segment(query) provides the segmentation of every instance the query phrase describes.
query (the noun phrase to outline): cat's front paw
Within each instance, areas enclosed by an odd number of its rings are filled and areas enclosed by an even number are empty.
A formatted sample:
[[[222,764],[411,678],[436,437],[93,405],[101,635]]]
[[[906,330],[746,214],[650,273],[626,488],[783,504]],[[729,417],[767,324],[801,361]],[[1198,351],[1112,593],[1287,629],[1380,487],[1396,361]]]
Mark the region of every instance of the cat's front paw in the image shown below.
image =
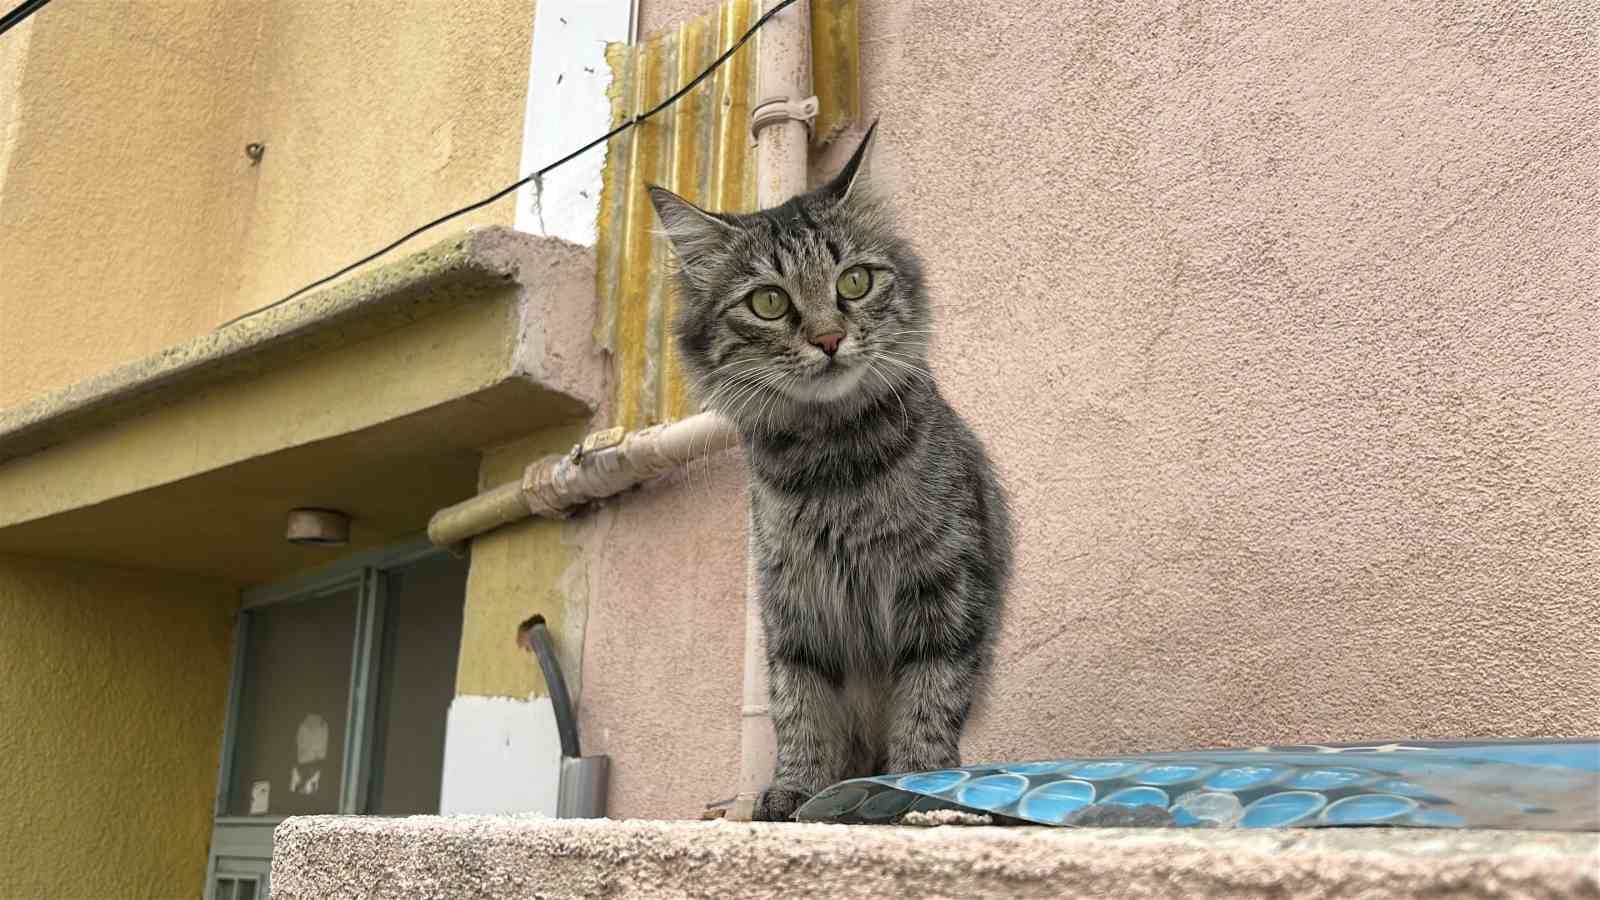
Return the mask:
[[[752,821],[762,821],[775,822],[792,820],[797,810],[809,799],[808,795],[802,792],[775,787],[769,787],[758,796],[752,815]]]

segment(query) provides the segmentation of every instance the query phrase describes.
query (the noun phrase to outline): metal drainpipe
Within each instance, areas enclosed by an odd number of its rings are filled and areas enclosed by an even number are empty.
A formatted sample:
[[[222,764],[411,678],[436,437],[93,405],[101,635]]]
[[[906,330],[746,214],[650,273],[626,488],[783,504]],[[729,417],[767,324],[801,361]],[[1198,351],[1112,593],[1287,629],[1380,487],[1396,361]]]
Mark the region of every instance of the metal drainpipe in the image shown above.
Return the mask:
[[[714,413],[702,413],[679,421],[629,432],[617,427],[591,434],[566,454],[548,456],[528,465],[521,480],[505,483],[435,513],[428,524],[429,539],[438,546],[455,548],[486,532],[535,515],[558,519],[590,501],[609,497],[692,461],[736,445],[738,435],[731,423]]]
[[[810,122],[816,111],[816,100],[811,91],[810,28],[809,0],[800,0],[771,19],[759,35],[758,102],[752,112],[752,126],[757,138],[757,201],[760,208],[777,206],[808,189]],[[747,821],[752,815],[755,798],[771,781],[776,757],[776,739],[768,708],[768,687],[763,634],[758,605],[753,555],[749,555],[746,600],[746,620],[740,738],[740,766],[736,797],[725,818]],[[776,5],[779,0],[762,0],[762,13]]]

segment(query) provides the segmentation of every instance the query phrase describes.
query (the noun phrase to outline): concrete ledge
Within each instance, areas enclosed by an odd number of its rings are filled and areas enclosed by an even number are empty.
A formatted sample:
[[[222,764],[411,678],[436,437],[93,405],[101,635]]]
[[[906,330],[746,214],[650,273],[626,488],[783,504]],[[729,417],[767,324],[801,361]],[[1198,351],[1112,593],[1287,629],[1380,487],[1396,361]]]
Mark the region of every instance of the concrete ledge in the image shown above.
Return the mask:
[[[308,817],[285,820],[276,830],[271,887],[274,898],[396,897],[471,898],[793,898],[983,897],[1028,898],[1172,897],[1297,898],[1349,897],[1600,898],[1600,834],[1373,829],[1256,832],[1143,829],[931,828],[541,819],[496,817]]]
[[[55,445],[96,427],[133,416],[173,398],[226,378],[258,371],[273,363],[362,339],[413,322],[446,305],[456,305],[504,288],[515,280],[532,247],[546,245],[542,255],[568,256],[584,252],[557,241],[532,237],[496,226],[473,229],[329,287],[27,403],[0,411],[0,462]]]
[[[419,534],[434,511],[475,493],[482,451],[544,428],[585,421],[603,404],[605,360],[593,343],[594,254],[573,244],[492,227],[466,231],[343,282],[0,414],[0,553],[162,569],[258,584],[323,559],[283,540],[285,510],[297,506],[327,506],[353,516],[350,553]]]

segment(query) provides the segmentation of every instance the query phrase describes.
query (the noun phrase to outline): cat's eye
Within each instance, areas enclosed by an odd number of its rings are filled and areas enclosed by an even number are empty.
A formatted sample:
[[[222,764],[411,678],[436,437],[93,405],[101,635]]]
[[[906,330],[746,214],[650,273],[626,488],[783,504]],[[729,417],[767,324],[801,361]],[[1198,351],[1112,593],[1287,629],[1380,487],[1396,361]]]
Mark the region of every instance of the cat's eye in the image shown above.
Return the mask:
[[[781,317],[789,310],[790,302],[788,295],[781,288],[771,287],[764,287],[756,290],[751,294],[748,302],[751,309],[758,317],[768,320],[773,320]]]
[[[856,300],[861,298],[870,290],[872,283],[872,278],[870,270],[863,266],[853,266],[841,274],[837,281],[836,286],[839,296],[847,300]]]

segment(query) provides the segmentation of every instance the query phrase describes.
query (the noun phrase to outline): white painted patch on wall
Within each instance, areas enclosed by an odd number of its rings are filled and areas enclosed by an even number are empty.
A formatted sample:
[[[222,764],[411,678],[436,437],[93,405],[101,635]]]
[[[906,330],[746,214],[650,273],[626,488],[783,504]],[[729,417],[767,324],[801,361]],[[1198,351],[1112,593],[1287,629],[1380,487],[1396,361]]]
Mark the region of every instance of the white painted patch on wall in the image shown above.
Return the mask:
[[[448,713],[441,796],[441,814],[481,814],[542,813],[552,817],[556,815],[560,772],[560,747],[551,700],[543,696],[524,701],[501,697],[459,696],[453,700]]]
[[[607,43],[629,41],[631,0],[541,0],[536,4],[521,160],[519,173],[525,176],[557,160],[611,129],[610,102],[606,96],[611,80],[604,54]],[[524,232],[558,237],[585,246],[594,246],[602,176],[606,150],[603,144],[547,175],[541,186],[533,182],[518,191],[514,226]]]

